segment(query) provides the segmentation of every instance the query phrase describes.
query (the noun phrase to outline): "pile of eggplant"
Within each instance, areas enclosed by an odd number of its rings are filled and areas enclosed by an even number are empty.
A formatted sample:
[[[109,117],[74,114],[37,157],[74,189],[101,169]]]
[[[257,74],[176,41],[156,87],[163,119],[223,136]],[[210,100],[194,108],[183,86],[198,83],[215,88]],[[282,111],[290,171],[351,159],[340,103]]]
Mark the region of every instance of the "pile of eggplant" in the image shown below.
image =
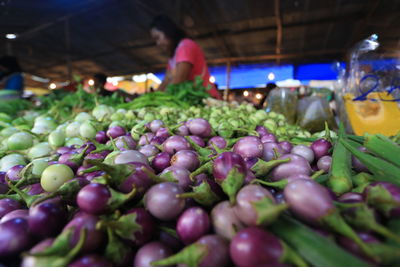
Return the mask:
[[[346,134],[342,127],[338,134],[328,130],[313,136],[300,129],[297,137],[295,128],[281,123],[281,115],[272,115],[279,120],[273,122],[258,111],[254,112],[256,118],[249,117],[250,123],[236,124],[240,116],[223,121],[208,111],[191,110],[192,114],[208,114],[207,118],[186,118],[169,108],[159,114],[166,120],[152,118],[158,114],[139,111],[116,112],[106,106],[89,113],[82,112],[74,120],[58,124],[50,117],[38,116],[30,126],[3,125],[0,171],[0,263],[6,266],[68,266],[72,267],[95,266],[195,266],[210,267],[237,266],[241,267],[320,266],[398,266],[400,259],[400,145],[381,135],[354,136]],[[216,108],[212,113],[220,114],[222,108]]]

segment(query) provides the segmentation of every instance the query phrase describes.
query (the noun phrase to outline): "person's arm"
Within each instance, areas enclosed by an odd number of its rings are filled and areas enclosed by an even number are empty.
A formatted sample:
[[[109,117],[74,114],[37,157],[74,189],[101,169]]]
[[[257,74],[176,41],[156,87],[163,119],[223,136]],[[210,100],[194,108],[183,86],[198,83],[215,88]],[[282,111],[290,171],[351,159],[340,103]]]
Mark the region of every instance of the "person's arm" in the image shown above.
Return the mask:
[[[171,83],[174,84],[181,83],[186,81],[189,80],[189,75],[191,71],[193,66],[191,63],[187,62],[178,62],[176,66],[176,73],[172,78],[172,79]]]
[[[157,91],[165,91],[167,87],[171,82],[172,78],[171,75],[172,77],[171,71],[168,69],[166,72],[166,74],[161,84],[158,86]]]

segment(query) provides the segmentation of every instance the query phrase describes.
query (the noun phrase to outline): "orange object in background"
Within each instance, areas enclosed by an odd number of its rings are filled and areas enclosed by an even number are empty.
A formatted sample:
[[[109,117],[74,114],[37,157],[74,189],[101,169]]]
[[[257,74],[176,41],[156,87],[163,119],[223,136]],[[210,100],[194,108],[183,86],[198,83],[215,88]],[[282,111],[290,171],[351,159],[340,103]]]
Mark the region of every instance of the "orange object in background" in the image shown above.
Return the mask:
[[[400,107],[398,102],[392,101],[380,101],[383,100],[393,100],[393,97],[385,92],[373,92],[368,95],[366,101],[353,101],[354,95],[348,93],[344,95],[344,100],[347,116],[353,130],[356,135],[362,135],[366,133],[374,134],[379,133],[383,134],[387,136],[392,136],[396,134],[400,131]],[[375,101],[370,99],[377,99]]]

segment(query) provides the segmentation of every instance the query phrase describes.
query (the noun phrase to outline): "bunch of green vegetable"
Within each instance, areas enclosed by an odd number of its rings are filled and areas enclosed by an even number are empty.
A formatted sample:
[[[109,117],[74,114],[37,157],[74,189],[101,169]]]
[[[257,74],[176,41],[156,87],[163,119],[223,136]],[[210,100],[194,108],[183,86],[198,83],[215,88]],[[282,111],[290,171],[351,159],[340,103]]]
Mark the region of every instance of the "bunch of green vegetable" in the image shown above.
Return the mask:
[[[196,77],[195,82],[189,81],[177,84],[169,84],[166,91],[177,99],[190,105],[201,105],[203,100],[211,96],[206,91],[210,89],[203,86],[203,81],[200,77]]]

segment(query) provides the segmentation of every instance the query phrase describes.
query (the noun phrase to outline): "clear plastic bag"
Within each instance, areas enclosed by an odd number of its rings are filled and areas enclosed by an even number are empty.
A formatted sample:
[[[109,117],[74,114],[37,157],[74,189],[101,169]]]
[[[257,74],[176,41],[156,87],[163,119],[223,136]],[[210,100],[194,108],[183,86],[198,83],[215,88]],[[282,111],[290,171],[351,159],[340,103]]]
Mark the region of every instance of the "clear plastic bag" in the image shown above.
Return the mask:
[[[332,111],[329,106],[329,102],[324,98],[316,96],[308,96],[310,97],[305,97],[299,100],[297,107],[297,124],[301,127],[311,132],[316,132],[324,130],[325,122],[327,122],[330,129],[337,128]]]
[[[348,67],[347,75],[342,71],[339,77],[336,92],[336,99],[338,107],[340,120],[346,124],[348,131],[353,132],[358,135],[362,135],[367,132],[370,133],[381,133],[387,135],[393,135],[400,131],[400,60],[398,51],[389,51],[381,47],[378,41],[378,36],[375,34],[355,45],[350,54],[350,61]]]
[[[276,88],[271,90],[269,94],[267,99],[266,112],[270,112],[272,111],[284,115],[287,120],[287,122],[291,124],[295,123],[296,119],[296,114],[297,104],[298,98],[296,93],[287,88]]]

